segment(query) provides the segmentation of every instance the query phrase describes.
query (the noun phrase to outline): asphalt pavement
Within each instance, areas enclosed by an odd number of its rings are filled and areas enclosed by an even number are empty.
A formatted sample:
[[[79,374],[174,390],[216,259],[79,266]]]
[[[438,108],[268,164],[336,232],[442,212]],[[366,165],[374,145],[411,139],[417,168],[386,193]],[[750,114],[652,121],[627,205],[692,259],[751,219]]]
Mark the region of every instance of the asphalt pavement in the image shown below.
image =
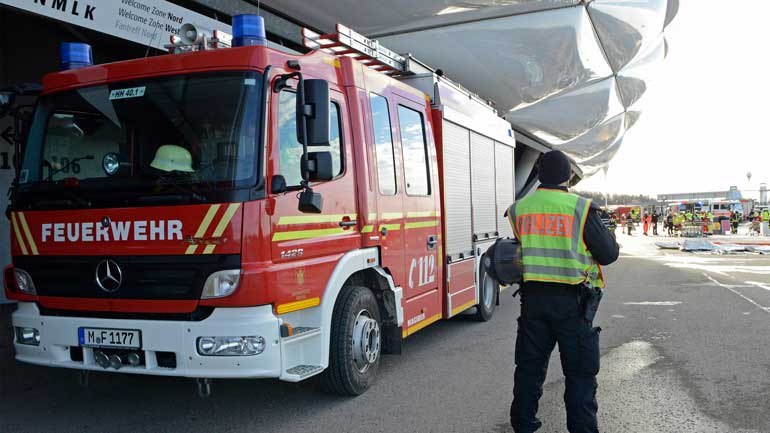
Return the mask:
[[[17,364],[12,358],[6,308],[0,319],[0,409],[0,432],[233,432],[511,432],[507,417],[511,398],[515,320],[519,311],[518,301],[506,291],[492,321],[480,324],[464,317],[437,323],[406,339],[403,355],[384,356],[378,381],[366,394],[352,399],[322,394],[317,381],[295,384],[262,380],[215,380],[211,398],[199,399],[192,380],[103,373],[91,374],[88,388],[79,387],[76,372]],[[623,255],[618,263],[605,269],[609,285],[596,322],[601,328],[602,369],[599,379],[600,430],[611,433],[722,433],[755,432],[770,433],[770,256],[698,254],[657,250],[649,237],[619,235]],[[557,352],[553,356],[541,404],[542,433],[566,433],[562,399],[563,385]]]

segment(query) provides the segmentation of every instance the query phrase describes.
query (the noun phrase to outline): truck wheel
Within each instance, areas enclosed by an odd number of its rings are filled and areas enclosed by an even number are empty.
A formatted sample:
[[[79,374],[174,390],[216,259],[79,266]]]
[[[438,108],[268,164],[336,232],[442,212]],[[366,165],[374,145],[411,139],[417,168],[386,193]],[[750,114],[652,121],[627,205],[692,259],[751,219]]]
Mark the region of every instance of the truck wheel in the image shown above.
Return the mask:
[[[329,366],[321,376],[321,387],[327,392],[343,395],[356,396],[366,391],[375,380],[379,366],[381,351],[381,332],[379,307],[374,294],[366,287],[350,286],[344,288],[336,301],[332,319],[329,358]]]
[[[483,265],[479,269],[480,295],[479,303],[476,307],[475,319],[483,322],[491,320],[495,310],[500,288],[498,283],[487,274]]]

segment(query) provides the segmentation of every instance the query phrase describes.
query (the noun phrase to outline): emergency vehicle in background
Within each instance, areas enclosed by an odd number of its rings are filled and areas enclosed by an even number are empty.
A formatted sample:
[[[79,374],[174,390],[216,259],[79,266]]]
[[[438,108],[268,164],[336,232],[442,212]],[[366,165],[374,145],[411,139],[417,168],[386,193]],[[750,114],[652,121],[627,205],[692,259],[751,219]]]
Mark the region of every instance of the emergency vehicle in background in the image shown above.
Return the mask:
[[[637,205],[633,205],[629,206],[625,205],[615,205],[613,206],[609,206],[608,209],[611,209],[619,215],[631,216],[632,219],[636,222],[640,222],[641,216],[641,206]]]
[[[331,36],[305,32],[307,46],[317,48],[303,56],[266,47],[261,17],[235,16],[232,39],[221,32],[205,36],[189,25],[168,47],[173,54],[90,67],[90,47],[80,44],[63,45],[63,71],[47,75],[27,141],[12,201],[12,265],[5,269],[6,294],[20,303],[12,318],[17,361],[54,367],[197,378],[201,394],[209,394],[211,378],[277,378],[295,383],[321,373],[324,389],[352,396],[366,391],[376,376],[382,353],[400,353],[402,340],[431,324],[466,312],[485,322],[493,316],[501,287],[484,273],[483,252],[497,237],[513,235],[503,213],[514,200],[514,137],[509,125],[489,104],[411,57],[400,56],[340,24]]]

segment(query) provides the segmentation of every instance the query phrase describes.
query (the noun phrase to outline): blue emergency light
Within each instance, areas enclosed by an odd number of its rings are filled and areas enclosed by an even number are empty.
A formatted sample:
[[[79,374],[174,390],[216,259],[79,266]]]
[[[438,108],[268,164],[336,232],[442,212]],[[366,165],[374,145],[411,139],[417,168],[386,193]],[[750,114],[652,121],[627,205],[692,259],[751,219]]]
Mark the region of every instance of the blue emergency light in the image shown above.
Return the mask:
[[[233,16],[232,21],[233,40],[232,47],[251,46],[266,46],[267,42],[263,17],[251,14],[243,14]]]
[[[60,70],[67,70],[85,67],[93,65],[92,49],[90,45],[85,43],[71,42],[63,42],[60,47]]]

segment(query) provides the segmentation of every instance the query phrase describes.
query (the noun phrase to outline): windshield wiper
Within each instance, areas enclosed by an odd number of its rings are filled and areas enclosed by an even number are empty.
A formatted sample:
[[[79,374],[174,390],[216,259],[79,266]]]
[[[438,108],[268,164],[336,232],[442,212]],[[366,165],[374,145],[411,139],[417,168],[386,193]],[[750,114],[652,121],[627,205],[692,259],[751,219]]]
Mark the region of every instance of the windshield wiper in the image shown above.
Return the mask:
[[[93,160],[95,155],[86,155],[81,157],[77,157],[70,160],[65,164],[57,169],[51,171],[46,178],[46,181],[51,181],[54,175],[67,169],[73,164],[82,160]]]
[[[145,172],[150,175],[154,178],[158,180],[158,184],[161,185],[169,186],[188,197],[199,202],[206,202],[207,198],[200,194],[175,182],[167,176],[165,176],[159,173]]]

